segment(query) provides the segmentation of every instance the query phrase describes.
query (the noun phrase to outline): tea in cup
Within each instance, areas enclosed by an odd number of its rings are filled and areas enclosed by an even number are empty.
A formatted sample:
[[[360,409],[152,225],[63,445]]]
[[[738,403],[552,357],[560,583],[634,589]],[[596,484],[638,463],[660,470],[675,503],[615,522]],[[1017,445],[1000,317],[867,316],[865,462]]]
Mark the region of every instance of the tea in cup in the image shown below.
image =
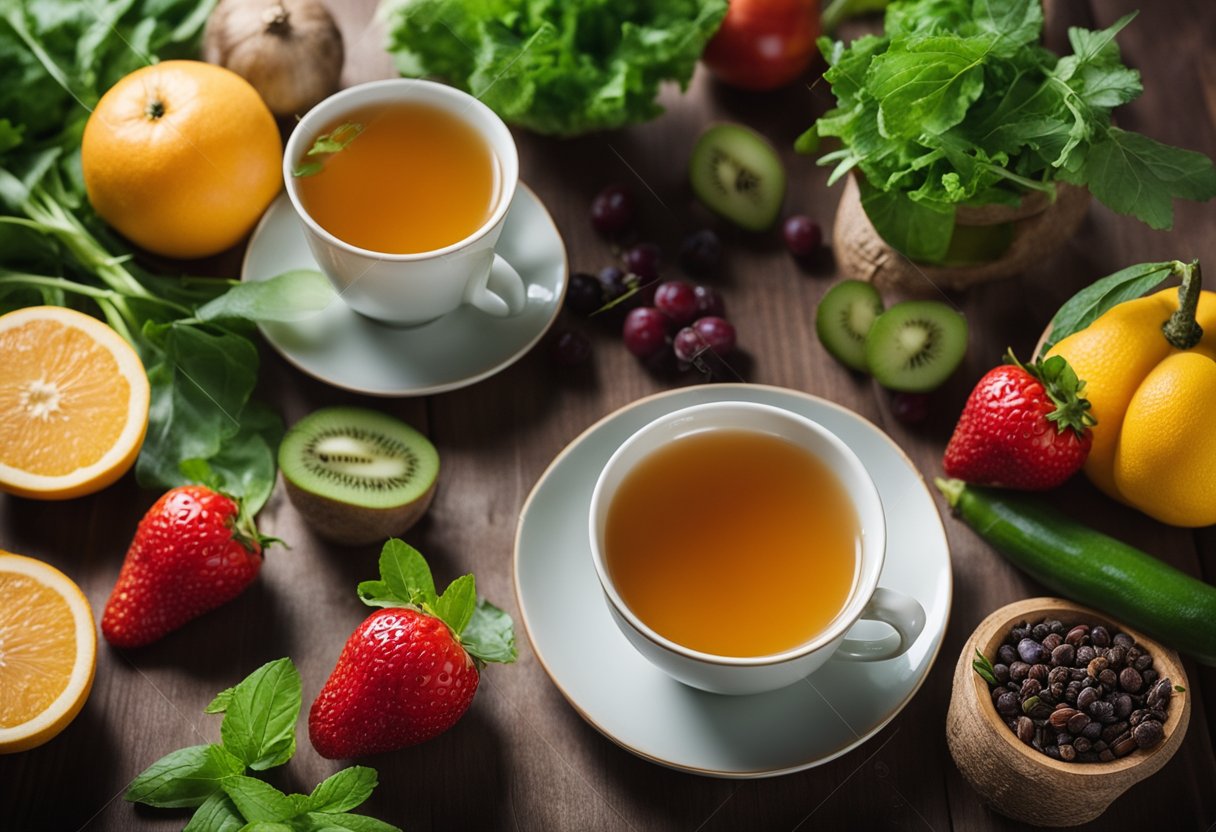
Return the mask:
[[[415,79],[395,79],[354,86],[322,101],[300,120],[288,142],[283,163],[287,193],[303,224],[311,252],[344,301],[358,313],[389,324],[416,325],[438,318],[466,303],[497,317],[519,314],[526,304],[525,286],[517,271],[494,251],[518,182],[518,156],[512,137],[503,122],[479,100],[449,86]]]
[[[885,552],[885,523],[878,491],[859,459],[838,437],[805,417],[778,408],[746,402],[718,402],[690,407],[661,417],[633,434],[608,460],[593,490],[589,521],[593,560],[612,616],[629,641],[656,666],[688,685],[720,693],[743,694],[777,689],[804,678],[832,657],[865,661],[894,658],[907,650],[923,628],[926,614],[916,600],[878,585]],[[887,622],[893,632],[880,639],[845,639],[846,632],[862,618]]]

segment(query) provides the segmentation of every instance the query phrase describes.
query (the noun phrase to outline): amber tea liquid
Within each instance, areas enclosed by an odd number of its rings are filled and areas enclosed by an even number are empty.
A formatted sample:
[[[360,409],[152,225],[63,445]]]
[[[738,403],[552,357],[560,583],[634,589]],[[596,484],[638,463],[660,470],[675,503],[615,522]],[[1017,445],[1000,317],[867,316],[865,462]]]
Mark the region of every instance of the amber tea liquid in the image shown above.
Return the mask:
[[[346,243],[371,251],[393,254],[411,254],[436,250],[463,240],[485,224],[497,204],[499,185],[497,162],[488,144],[469,123],[435,106],[414,102],[373,105],[350,112],[321,131],[325,135],[348,121],[362,125],[362,130],[342,151],[319,157],[306,157],[295,164],[321,159],[321,171],[295,179],[304,210],[322,227]]]
[[[857,578],[861,540],[858,516],[840,480],[818,457],[782,438],[743,430],[716,429],[683,436],[643,459],[623,480],[609,505],[604,538],[605,565],[623,601],[641,620],[659,634],[685,647],[724,657],[751,657],[780,653],[806,643],[827,628],[847,604]]]

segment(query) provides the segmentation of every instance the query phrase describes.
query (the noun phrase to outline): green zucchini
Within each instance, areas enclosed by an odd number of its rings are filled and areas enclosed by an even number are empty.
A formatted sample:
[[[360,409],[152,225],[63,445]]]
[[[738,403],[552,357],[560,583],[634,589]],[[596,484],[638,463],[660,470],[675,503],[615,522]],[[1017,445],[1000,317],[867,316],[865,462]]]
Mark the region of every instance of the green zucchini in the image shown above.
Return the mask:
[[[961,481],[939,479],[935,481],[957,516],[1019,568],[1059,594],[1095,608],[1208,665],[1216,665],[1216,588],[1184,573],[1139,550],[1073,520],[1043,502],[1015,492],[970,486]]]

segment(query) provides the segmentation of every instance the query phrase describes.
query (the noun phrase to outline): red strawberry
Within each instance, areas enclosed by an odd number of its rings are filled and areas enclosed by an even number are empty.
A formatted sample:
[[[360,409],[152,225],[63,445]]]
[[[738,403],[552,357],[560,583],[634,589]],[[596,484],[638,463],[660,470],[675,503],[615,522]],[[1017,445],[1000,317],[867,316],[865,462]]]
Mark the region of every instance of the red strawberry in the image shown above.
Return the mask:
[[[1085,385],[1060,355],[1024,366],[1009,351],[1006,364],[989,371],[973,389],[944,454],[943,465],[948,475],[974,484],[993,485],[1026,490],[1048,490],[1061,484],[1082,467],[1092,443],[1091,425],[1097,424],[1083,395]]]
[[[249,523],[241,523],[239,505],[232,499],[202,486],[191,485],[174,488],[162,496],[141,520],[103,614],[101,628],[106,641],[117,647],[139,647],[154,641],[192,619],[234,598],[254,580],[261,566],[263,541]]]
[[[348,639],[331,674],[309,711],[309,736],[316,750],[327,759],[346,758],[388,751],[424,742],[451,728],[467,710],[479,685],[479,669],[484,661],[512,662],[516,656],[510,616],[484,601],[477,602],[473,575],[466,575],[453,582],[441,596],[437,596],[428,566],[420,553],[398,540],[389,540],[380,557],[381,580],[361,582],[358,593],[368,605],[389,607],[370,614]]]

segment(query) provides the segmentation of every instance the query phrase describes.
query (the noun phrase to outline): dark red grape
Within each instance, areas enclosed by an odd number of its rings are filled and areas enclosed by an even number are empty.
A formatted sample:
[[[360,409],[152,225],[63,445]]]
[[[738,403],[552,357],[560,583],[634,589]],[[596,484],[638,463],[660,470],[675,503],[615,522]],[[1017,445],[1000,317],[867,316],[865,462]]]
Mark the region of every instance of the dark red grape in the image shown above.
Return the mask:
[[[585,273],[575,273],[571,275],[565,301],[566,306],[572,311],[577,314],[586,316],[591,314],[603,306],[605,302],[605,294],[601,283],[595,276]]]
[[[790,252],[798,257],[807,257],[814,253],[822,243],[822,232],[820,227],[815,221],[804,215],[794,215],[787,218],[783,225],[783,235],[785,243]]]
[[[633,224],[635,216],[635,206],[632,191],[621,185],[609,185],[599,192],[593,200],[591,206],[591,220],[594,228],[599,232],[606,235],[618,234],[628,229]]]
[[[702,229],[689,234],[683,241],[679,256],[680,265],[689,274],[695,276],[705,276],[714,273],[717,269],[721,258],[722,246],[719,236],[711,229]]]
[[[667,318],[655,307],[640,307],[630,311],[624,321],[622,336],[626,349],[632,354],[640,358],[647,358],[666,346],[667,328]]]
[[[639,243],[626,251],[624,255],[625,268],[629,272],[638,276],[645,282],[651,281],[658,278],[661,260],[661,253],[659,247],[652,243]]]
[[[719,293],[712,288],[702,285],[698,285],[694,287],[697,304],[695,317],[704,317],[708,316],[725,317],[725,309],[724,302]]]
[[[697,319],[691,326],[714,352],[721,356],[730,353],[736,346],[736,331],[734,326],[723,318],[715,316],[708,316]]]
[[[677,332],[673,339],[673,351],[676,358],[685,365],[691,363],[707,346],[705,342],[692,326],[686,326]]]
[[[586,337],[576,331],[564,330],[556,333],[551,339],[549,345],[549,354],[554,363],[564,367],[572,367],[584,363],[591,355],[591,346]]]
[[[678,327],[688,324],[697,316],[697,297],[693,285],[684,281],[676,280],[663,282],[656,287],[654,298],[654,306],[667,317],[673,326]]]
[[[898,421],[910,425],[922,423],[927,419],[930,410],[929,403],[929,395],[922,393],[895,392],[890,396],[890,403],[892,414]]]

